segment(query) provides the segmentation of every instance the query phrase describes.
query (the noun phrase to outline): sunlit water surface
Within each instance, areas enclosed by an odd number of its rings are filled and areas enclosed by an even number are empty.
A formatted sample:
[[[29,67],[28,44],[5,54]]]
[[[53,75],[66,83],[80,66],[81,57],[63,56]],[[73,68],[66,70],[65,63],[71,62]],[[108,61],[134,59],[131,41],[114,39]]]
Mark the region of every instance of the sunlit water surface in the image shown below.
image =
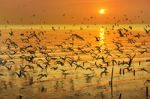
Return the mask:
[[[112,25],[23,25],[5,25],[7,26],[2,25],[0,28],[0,59],[6,60],[8,62],[4,65],[0,64],[0,99],[64,99],[110,99],[112,95],[111,85],[110,84],[112,72],[112,60],[116,60],[118,62],[129,61],[128,54],[132,57],[135,55],[131,65],[132,71],[125,71],[125,75],[119,73],[121,68],[122,70],[127,67],[127,65],[118,64],[114,64],[113,87],[113,99],[119,99],[119,95],[121,94],[123,99],[134,99],[135,97],[138,99],[145,99],[147,98],[145,94],[146,88],[150,84],[145,81],[150,79],[150,62],[147,61],[150,60],[150,33],[145,32],[144,28],[150,29],[147,24],[142,25],[138,24],[139,25],[118,25],[120,26]],[[22,67],[27,66],[25,65],[30,65],[34,67],[34,70],[28,67],[24,69],[27,71],[26,76],[18,77],[16,71],[18,74]],[[103,74],[104,68],[100,68],[96,67],[95,63],[100,64],[104,67],[107,67],[108,71],[107,75]],[[19,57],[23,56],[34,56],[33,62],[31,62]],[[79,68],[74,64],[72,67],[68,62],[75,59],[77,65],[84,66]],[[118,32],[120,28],[122,32],[128,36],[121,37]],[[29,45],[33,47],[21,51],[19,49]],[[104,56],[109,65],[103,62],[100,57]],[[9,46],[10,42],[15,42],[17,45],[16,49],[13,44]],[[39,74],[45,74],[48,76],[40,78]],[[28,53],[29,49],[36,52],[34,54]],[[76,34],[83,38],[77,38],[71,34]],[[60,61],[64,63],[63,65],[57,63],[56,61]],[[35,33],[39,39],[33,36],[31,35]],[[66,57],[70,57],[65,60],[61,59]],[[142,36],[137,37],[138,33]],[[147,71],[142,70],[142,68],[146,69]],[[28,41],[27,37],[31,37]],[[117,45],[120,49],[118,51]],[[47,67],[45,70],[45,65]],[[13,32],[13,35],[10,34]],[[48,65],[45,63],[48,62]],[[8,68],[12,68],[9,70]],[[134,70],[136,71],[134,74]]]

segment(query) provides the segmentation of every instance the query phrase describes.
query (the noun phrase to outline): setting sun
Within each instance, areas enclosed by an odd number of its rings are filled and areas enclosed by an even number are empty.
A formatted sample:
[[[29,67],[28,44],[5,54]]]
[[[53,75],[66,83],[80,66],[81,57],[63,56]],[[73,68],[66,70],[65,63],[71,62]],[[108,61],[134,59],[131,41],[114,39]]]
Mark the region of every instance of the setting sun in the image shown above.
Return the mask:
[[[105,14],[106,13],[106,9],[100,9],[99,12],[101,14]]]

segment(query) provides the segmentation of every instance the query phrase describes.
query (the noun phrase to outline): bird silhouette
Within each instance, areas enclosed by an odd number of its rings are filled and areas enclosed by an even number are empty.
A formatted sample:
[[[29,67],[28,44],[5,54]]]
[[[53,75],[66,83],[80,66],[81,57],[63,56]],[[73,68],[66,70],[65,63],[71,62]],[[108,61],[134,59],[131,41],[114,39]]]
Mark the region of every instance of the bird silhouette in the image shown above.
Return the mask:
[[[150,30],[149,30],[145,28],[144,29],[147,34],[149,34],[150,32]]]

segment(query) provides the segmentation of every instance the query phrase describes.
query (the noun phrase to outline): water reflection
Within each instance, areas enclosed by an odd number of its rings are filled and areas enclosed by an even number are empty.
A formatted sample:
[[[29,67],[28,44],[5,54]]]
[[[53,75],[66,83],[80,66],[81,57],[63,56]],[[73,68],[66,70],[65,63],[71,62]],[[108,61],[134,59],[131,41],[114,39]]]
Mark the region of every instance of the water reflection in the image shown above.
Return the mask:
[[[100,47],[101,45],[103,49],[104,47],[104,45],[105,41],[104,43],[105,37],[105,28],[103,27],[101,27],[99,31],[100,43]]]

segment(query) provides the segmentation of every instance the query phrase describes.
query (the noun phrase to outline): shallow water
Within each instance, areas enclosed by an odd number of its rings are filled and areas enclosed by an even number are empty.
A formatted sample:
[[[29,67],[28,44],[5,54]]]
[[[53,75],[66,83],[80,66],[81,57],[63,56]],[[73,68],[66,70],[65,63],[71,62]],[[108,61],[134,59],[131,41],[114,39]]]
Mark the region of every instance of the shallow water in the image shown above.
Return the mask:
[[[149,87],[149,82],[145,81],[150,79],[150,61],[150,43],[149,39],[150,37],[150,33],[146,33],[144,29],[145,27],[148,31],[150,28],[148,24],[138,25],[133,24],[133,25],[78,25],[27,25],[23,26],[19,25],[1,26],[0,37],[0,81],[1,86],[0,89],[0,99],[40,99],[44,97],[44,99],[106,99],[115,98],[113,99],[119,98],[120,93],[122,95],[122,99],[133,99],[136,97],[140,97],[136,99],[149,98],[146,95],[146,87]],[[133,57],[132,63],[130,67],[131,71],[124,70],[126,71],[123,75],[123,69],[128,67],[128,64],[118,64],[124,61],[125,62],[129,62],[129,57],[131,58]],[[111,87],[111,83],[112,69],[114,67],[113,79],[112,90]],[[16,75],[22,70],[24,70],[25,74],[18,76]],[[123,37],[119,36],[118,29],[120,29],[124,35]],[[107,75],[103,73],[104,69],[103,67],[107,68]],[[34,57],[31,61],[25,58],[32,56]],[[113,65],[111,60],[115,60],[118,62]],[[73,65],[68,64],[73,61],[74,61]],[[39,74],[45,74],[46,76],[42,76]],[[99,63],[99,67],[95,66]],[[32,67],[24,67],[28,65]],[[104,57],[104,60],[101,58]],[[32,51],[33,53],[29,53]]]

